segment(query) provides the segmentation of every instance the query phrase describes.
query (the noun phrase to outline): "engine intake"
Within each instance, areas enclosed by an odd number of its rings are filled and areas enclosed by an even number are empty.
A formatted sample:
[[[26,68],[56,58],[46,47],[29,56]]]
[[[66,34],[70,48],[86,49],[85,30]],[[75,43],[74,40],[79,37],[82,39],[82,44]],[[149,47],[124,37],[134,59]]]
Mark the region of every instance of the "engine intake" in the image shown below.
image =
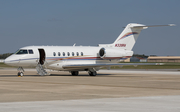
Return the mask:
[[[101,58],[105,57],[106,54],[105,49],[106,48],[101,48],[99,52],[99,54]]]
[[[99,56],[104,59],[114,59],[118,58],[116,59],[124,57],[125,56],[132,56],[133,51],[132,53],[132,51],[127,51],[123,49],[109,48],[101,48],[99,51]]]

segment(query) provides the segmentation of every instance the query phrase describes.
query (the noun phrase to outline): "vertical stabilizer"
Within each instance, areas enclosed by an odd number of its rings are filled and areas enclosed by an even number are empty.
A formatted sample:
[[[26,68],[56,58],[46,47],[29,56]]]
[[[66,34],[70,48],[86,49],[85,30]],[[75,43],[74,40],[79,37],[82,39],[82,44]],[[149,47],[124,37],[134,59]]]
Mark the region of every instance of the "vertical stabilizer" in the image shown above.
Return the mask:
[[[120,48],[128,50],[131,50],[133,47],[142,29],[146,29],[147,27],[144,26],[146,25],[139,24],[131,23],[127,25],[123,31],[115,41],[112,45],[113,47]]]
[[[175,26],[175,24],[161,25],[156,25],[146,26],[142,24],[131,23],[127,25],[123,31],[114,42],[115,43],[109,44],[99,44],[100,47],[112,47],[126,50],[130,50],[131,51],[140,33],[142,29],[147,29],[149,27],[154,27],[169,26]]]

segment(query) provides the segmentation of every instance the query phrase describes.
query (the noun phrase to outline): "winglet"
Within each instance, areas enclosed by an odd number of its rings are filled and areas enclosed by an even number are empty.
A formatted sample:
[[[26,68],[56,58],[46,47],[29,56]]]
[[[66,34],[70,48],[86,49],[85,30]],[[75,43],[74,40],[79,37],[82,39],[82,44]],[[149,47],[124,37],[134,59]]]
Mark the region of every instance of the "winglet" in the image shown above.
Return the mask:
[[[169,24],[167,25],[154,25],[144,26],[146,25],[142,26],[133,26],[130,28],[145,28],[152,27],[156,27],[169,26],[177,26],[174,24]]]
[[[176,24],[169,24],[169,26],[176,26]]]

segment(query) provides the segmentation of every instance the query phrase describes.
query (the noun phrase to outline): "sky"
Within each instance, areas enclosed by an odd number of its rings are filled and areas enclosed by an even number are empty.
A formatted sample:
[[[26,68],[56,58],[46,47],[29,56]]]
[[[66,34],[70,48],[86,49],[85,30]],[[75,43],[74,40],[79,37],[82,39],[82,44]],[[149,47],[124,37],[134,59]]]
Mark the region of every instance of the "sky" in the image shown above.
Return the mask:
[[[7,53],[13,53],[18,49],[25,46],[34,45],[45,45],[72,46],[75,42],[76,45],[91,46],[96,46],[99,44],[109,44],[114,42],[115,40],[123,30],[123,28],[129,23],[138,23],[148,25],[156,25],[177,24],[173,27],[161,27],[149,28],[142,31],[133,49],[135,54],[155,55],[162,56],[180,56],[180,34],[179,36],[180,28],[180,0],[0,0],[0,54]]]

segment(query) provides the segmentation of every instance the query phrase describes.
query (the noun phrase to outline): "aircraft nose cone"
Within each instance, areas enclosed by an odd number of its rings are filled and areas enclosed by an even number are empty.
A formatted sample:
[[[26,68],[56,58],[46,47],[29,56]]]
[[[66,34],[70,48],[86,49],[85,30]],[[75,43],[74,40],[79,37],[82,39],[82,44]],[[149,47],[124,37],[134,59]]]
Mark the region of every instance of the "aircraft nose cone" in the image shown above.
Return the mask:
[[[16,62],[12,56],[9,57],[4,60],[4,63],[8,65],[13,66],[18,63],[17,62],[17,60]]]
[[[7,57],[4,61],[5,64],[10,65],[10,61]]]

